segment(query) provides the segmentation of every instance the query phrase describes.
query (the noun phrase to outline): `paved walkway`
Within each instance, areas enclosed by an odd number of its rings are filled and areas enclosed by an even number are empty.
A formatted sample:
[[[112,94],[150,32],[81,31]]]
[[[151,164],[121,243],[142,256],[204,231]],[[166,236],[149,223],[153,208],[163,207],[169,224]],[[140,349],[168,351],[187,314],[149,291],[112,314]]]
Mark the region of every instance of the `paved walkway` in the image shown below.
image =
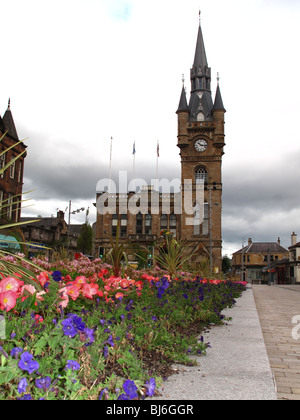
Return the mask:
[[[212,348],[207,350],[207,357],[193,357],[200,365],[193,367],[187,367],[179,365],[173,366],[177,373],[172,376],[165,382],[163,387],[160,391],[162,395],[154,399],[159,400],[276,400],[275,385],[269,362],[253,295],[252,289],[248,289],[237,302],[233,308],[224,311],[225,316],[233,318],[226,326],[214,326],[209,332],[204,334],[205,342],[210,342]]]
[[[277,389],[277,398],[280,400],[300,400],[300,300],[300,286],[272,286],[254,285],[252,288],[262,329],[271,368],[275,377]],[[292,323],[293,317],[299,316],[295,324]]]

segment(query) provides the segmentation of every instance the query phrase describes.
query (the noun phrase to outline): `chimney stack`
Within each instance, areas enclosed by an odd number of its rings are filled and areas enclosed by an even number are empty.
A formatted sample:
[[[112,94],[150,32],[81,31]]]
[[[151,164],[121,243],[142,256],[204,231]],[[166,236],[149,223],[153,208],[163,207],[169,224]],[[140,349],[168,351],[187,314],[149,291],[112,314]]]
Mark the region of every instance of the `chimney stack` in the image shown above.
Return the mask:
[[[296,245],[297,243],[297,235],[294,231],[293,234],[291,236],[291,242],[292,246]]]

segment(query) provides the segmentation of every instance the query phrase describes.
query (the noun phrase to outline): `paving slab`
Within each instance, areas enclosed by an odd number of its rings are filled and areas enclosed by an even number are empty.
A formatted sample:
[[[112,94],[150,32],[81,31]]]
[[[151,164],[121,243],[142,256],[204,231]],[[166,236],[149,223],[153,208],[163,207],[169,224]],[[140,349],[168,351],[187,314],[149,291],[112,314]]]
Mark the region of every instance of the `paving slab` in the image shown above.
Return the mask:
[[[278,400],[300,400],[300,393],[299,395],[300,384],[300,285],[276,285],[270,286],[256,285],[252,288],[258,312],[270,363],[276,381],[277,389],[277,396]]]
[[[213,327],[209,332],[203,334],[205,342],[210,342],[211,348],[207,349],[207,355],[199,357],[194,356],[193,360],[197,360],[198,366],[188,367],[180,365],[173,366],[177,372],[166,381],[160,390],[161,396],[154,399],[159,400],[273,400],[277,400],[275,385],[255,304],[252,290],[250,287],[237,301],[235,306],[223,312],[225,316],[233,318],[226,325]]]

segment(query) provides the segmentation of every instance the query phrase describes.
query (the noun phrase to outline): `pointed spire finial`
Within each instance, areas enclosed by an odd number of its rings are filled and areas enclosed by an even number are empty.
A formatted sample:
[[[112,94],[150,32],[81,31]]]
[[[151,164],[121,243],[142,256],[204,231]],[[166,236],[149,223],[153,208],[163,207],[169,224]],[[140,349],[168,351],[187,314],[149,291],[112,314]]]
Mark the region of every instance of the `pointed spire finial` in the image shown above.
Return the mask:
[[[219,87],[220,76],[219,71],[217,74],[217,84]]]
[[[199,8],[199,25],[201,25],[201,11]]]
[[[182,74],[182,79],[183,87],[185,84],[185,76],[186,75]]]
[[[10,110],[10,105],[11,99],[9,97],[8,104],[8,110]]]

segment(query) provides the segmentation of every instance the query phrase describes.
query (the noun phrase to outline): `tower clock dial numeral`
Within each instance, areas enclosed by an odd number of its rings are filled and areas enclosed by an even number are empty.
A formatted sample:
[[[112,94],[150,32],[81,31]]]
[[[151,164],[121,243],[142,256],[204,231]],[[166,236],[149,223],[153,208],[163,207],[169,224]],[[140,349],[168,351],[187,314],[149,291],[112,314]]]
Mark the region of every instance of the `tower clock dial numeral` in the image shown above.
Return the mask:
[[[208,145],[207,141],[202,139],[201,140],[197,140],[195,143],[195,150],[199,152],[203,152],[207,149]]]

